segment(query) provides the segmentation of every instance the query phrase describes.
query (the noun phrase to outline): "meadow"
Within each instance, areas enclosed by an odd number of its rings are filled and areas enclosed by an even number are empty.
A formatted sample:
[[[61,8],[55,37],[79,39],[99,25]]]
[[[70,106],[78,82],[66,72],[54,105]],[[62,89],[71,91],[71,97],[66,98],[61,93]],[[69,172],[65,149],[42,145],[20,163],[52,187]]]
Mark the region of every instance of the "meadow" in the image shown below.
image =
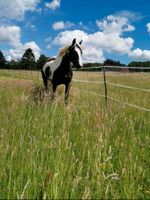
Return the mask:
[[[104,88],[103,84],[96,84],[76,82],[72,82],[72,86],[68,106],[64,106],[64,90],[63,86],[58,87],[56,98],[52,103],[48,97],[44,97],[43,90],[43,85],[40,74],[36,72],[14,71],[0,70],[0,199],[41,199],[39,198],[65,199],[69,198],[74,199],[150,199],[150,112],[143,111],[120,103],[109,100],[106,108],[105,98],[90,94],[86,91],[90,91],[100,94],[104,94]],[[119,100],[131,103],[135,105],[150,109],[150,93],[142,91],[116,87],[108,84],[108,95]],[[150,73],[115,73],[107,72],[107,81],[119,84],[129,85],[133,87],[140,88],[150,89]],[[74,79],[103,82],[103,77],[101,72],[74,72]]]

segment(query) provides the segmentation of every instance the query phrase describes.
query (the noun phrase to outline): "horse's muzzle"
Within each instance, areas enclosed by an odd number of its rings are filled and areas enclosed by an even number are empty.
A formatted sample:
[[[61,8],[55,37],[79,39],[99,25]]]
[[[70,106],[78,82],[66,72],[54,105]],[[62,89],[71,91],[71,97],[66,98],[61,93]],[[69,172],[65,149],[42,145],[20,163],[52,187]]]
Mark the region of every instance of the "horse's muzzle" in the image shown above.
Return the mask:
[[[77,64],[76,67],[78,69],[82,68],[83,66],[84,65]]]

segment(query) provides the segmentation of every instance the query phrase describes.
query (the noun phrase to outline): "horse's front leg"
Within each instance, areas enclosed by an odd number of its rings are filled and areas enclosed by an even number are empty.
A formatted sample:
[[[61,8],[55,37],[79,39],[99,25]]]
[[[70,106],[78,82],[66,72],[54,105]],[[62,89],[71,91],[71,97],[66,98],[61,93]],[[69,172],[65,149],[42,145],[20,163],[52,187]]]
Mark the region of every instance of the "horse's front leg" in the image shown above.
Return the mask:
[[[65,85],[65,103],[67,106],[68,102],[68,99],[70,91],[71,83],[69,81],[69,83]]]
[[[51,100],[55,100],[54,99],[56,95],[56,90],[57,86],[56,85],[52,83],[52,89]]]

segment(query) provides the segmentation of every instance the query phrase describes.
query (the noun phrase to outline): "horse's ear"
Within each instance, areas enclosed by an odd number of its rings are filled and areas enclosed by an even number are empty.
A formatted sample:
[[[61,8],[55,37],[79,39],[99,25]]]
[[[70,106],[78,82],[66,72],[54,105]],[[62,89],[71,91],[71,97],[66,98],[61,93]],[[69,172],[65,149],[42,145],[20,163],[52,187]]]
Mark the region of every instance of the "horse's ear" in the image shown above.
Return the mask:
[[[76,43],[76,39],[77,38],[73,39],[72,44],[73,47]]]
[[[81,45],[83,41],[82,39],[79,43]]]

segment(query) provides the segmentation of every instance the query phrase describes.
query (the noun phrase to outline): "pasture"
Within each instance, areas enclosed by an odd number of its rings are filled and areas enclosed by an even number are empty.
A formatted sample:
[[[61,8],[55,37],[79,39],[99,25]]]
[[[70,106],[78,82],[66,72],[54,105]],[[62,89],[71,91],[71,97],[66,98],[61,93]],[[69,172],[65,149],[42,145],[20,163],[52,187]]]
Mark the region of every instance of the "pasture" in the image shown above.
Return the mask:
[[[108,104],[106,109],[105,103],[105,99],[99,96],[90,94],[86,91],[94,92],[98,94],[104,94],[104,88],[103,84],[96,84],[77,82],[72,82],[71,92],[68,106],[64,106],[64,87],[59,87],[55,101],[51,102],[48,98],[43,96],[43,84],[40,75],[36,72],[14,71],[0,70],[0,198],[4,199],[9,198],[27,199],[52,198],[58,199],[62,198],[83,199],[111,198],[120,199],[150,199],[150,112],[143,111],[114,101],[108,100]],[[108,85],[108,95],[114,98],[145,108],[150,109],[150,92],[140,91]],[[150,73],[115,73],[107,72],[107,81],[119,84],[127,85],[138,88],[150,89]],[[102,82],[103,78],[102,73],[98,72],[74,72],[74,79]]]

